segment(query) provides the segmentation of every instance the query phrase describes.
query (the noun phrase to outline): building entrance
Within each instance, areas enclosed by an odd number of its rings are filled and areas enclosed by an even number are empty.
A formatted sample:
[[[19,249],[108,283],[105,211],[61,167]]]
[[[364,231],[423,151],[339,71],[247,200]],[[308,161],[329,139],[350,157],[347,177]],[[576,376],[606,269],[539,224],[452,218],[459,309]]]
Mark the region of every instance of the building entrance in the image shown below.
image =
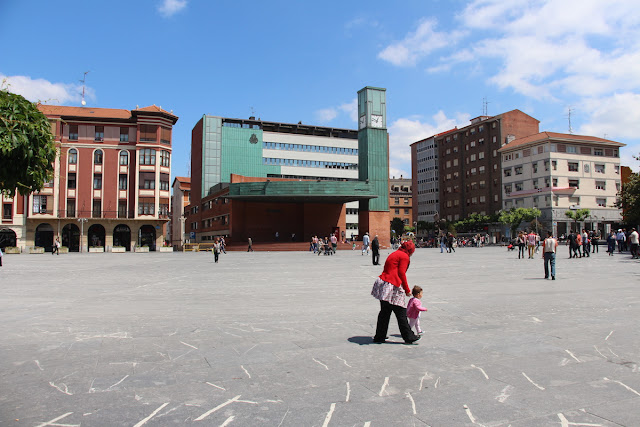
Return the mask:
[[[145,225],[140,228],[140,246],[148,246],[150,251],[155,251],[156,232],[155,228],[151,225]]]
[[[17,239],[16,234],[13,230],[9,229],[1,229],[0,232],[0,248],[10,247],[14,247],[17,246]]]
[[[113,233],[113,245],[118,246],[125,247],[125,251],[130,251],[131,243],[131,232],[130,227],[124,224],[120,224],[115,227]]]
[[[34,241],[36,247],[43,247],[46,252],[52,252],[52,249],[54,237],[54,231],[52,226],[48,223],[44,223],[39,225],[36,229],[35,238],[35,243]]]
[[[105,243],[105,230],[103,226],[99,224],[94,224],[89,228],[88,233],[88,245],[91,247],[103,247]]]
[[[79,252],[80,245],[79,242],[80,235],[80,231],[77,225],[73,224],[68,224],[63,227],[62,232],[62,246],[68,247],[69,252]]]

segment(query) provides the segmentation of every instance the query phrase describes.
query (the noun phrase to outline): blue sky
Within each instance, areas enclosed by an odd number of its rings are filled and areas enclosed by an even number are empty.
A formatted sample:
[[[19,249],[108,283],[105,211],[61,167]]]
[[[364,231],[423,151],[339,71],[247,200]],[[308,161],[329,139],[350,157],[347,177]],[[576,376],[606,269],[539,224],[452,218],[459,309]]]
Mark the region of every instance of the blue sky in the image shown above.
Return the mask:
[[[191,130],[203,114],[242,118],[255,114],[263,120],[349,128],[356,129],[356,91],[367,85],[387,88],[387,123],[390,135],[390,176],[411,176],[409,144],[450,128],[466,126],[471,118],[482,115],[484,97],[488,102],[488,114],[495,115],[517,108],[541,121],[540,131],[569,132],[569,109],[573,133],[604,137],[628,144],[622,151],[622,163],[637,169],[640,163],[631,157],[640,153],[640,11],[635,0],[464,0],[344,1],[305,2],[276,0],[235,2],[183,0],[97,1],[41,1],[1,0],[0,5],[0,39],[4,40],[0,64],[0,80],[6,79],[10,90],[33,100],[62,105],[80,105],[83,72],[90,71],[86,78],[87,106],[130,109],[156,104],[180,117],[174,131],[172,171],[174,176],[188,176]]]

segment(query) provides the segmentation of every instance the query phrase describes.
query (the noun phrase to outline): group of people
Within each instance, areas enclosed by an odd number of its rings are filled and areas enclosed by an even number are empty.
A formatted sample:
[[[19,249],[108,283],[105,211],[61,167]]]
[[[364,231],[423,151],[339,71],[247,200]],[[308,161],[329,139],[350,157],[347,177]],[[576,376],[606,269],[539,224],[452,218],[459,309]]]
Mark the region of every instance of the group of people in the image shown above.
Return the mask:
[[[312,237],[310,243],[309,251],[313,251],[314,254],[334,255],[337,251],[337,247],[338,239],[334,232],[329,236],[327,236],[323,239],[318,237],[317,235]]]
[[[525,248],[527,249],[528,259],[533,259],[535,253],[539,252],[540,236],[532,230],[526,231],[520,231],[516,239],[516,244],[518,247],[518,259],[525,259]]]
[[[440,237],[440,245],[441,253],[443,253],[446,249],[447,253],[450,253],[455,252],[455,246],[457,246],[457,243],[455,238],[451,232],[444,234]]]
[[[567,244],[569,247],[569,258],[576,258],[589,257],[591,253],[599,252],[600,231],[587,231],[586,229],[582,229],[582,231],[571,231],[567,238]]]
[[[629,251],[633,259],[637,259],[640,258],[639,245],[639,235],[636,228],[631,228],[630,231],[623,229],[618,229],[617,233],[612,230],[607,238],[608,253],[612,257],[617,246],[618,253]]]

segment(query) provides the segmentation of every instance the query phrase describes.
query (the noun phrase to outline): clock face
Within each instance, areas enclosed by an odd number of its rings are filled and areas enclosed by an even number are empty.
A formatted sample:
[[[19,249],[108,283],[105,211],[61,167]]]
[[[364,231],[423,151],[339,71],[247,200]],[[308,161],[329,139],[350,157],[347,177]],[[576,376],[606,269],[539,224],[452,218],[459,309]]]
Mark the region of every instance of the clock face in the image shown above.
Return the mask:
[[[366,123],[366,116],[364,115],[359,117],[359,129],[361,129],[365,127]]]
[[[380,115],[371,115],[371,126],[374,127],[378,128],[382,128],[383,126],[382,116]]]

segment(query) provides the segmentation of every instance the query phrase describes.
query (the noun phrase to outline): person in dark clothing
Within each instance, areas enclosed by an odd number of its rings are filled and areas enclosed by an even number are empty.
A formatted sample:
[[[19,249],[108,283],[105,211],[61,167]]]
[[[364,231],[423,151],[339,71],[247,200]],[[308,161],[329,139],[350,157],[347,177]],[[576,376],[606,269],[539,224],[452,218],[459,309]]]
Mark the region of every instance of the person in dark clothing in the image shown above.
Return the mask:
[[[371,244],[372,256],[372,261],[373,265],[379,265],[379,251],[380,247],[379,244],[378,235],[375,235],[375,236]]]
[[[449,233],[448,235],[447,244],[448,248],[448,252],[451,253],[452,251],[455,252],[454,243],[454,237],[452,233]]]
[[[579,256],[578,251],[579,253],[579,247],[577,239],[577,236],[575,232],[571,231],[571,232],[568,237],[569,251],[570,257],[568,258],[578,258]]]

